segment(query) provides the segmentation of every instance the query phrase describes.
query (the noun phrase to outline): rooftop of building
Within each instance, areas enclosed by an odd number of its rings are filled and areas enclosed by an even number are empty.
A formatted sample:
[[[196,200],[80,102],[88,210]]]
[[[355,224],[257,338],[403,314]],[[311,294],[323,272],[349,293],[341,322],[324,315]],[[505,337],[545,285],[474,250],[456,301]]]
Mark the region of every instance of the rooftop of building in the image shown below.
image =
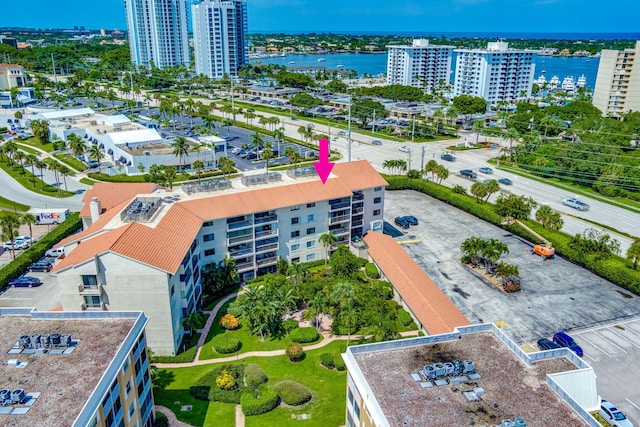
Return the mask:
[[[83,200],[85,204],[95,196],[100,200],[103,192],[111,197],[113,208],[104,212],[98,220],[83,232],[70,236],[57,245],[61,247],[81,240],[80,249],[72,251],[55,266],[54,273],[86,261],[103,252],[112,251],[156,267],[171,274],[176,272],[185,254],[205,221],[225,218],[342,197],[351,196],[353,191],[387,185],[385,181],[366,160],[336,164],[326,183],[322,184],[315,173],[294,178],[282,170],[276,180],[272,174],[270,182],[263,182],[264,175],[251,175],[231,180],[214,180],[226,184],[209,186],[193,184],[191,188],[198,191],[186,191],[187,187],[175,188],[172,192],[162,188],[147,194],[134,194],[119,203],[113,198],[120,186],[129,194],[135,193],[135,189],[126,190],[127,184],[116,184],[100,186],[88,191]],[[156,209],[144,223],[133,221],[126,214],[133,200],[157,203]],[[86,213],[86,207],[81,211]]]
[[[2,63],[0,63],[0,69],[24,69],[24,67],[20,65],[16,64]]]
[[[95,315],[82,315],[82,320],[72,312],[34,312],[30,315],[30,309],[0,309],[0,379],[0,389],[22,389],[27,393],[40,393],[26,413],[18,415],[5,413],[11,406],[0,406],[0,424],[7,426],[70,426],[78,416],[135,324],[139,313],[127,313],[131,316],[120,316],[114,315],[110,318],[103,314]],[[51,334],[55,332],[71,335],[73,351],[67,354],[52,354],[51,350],[43,354],[7,354],[17,344],[21,335],[42,334]],[[17,359],[20,365],[27,363],[25,367],[16,367],[9,361]],[[22,409],[26,405],[16,405]]]
[[[566,357],[558,357],[539,361],[529,365],[520,358],[492,331],[461,334],[446,341],[422,344],[420,338],[379,344],[374,351],[366,351],[366,345],[349,348],[356,363],[390,425],[397,426],[432,426],[495,425],[507,419],[523,418],[530,426],[585,426],[589,425],[546,383],[547,375],[570,371],[578,372],[579,367]],[[449,362],[455,360],[471,360],[481,378],[464,382],[457,385],[446,385],[423,388],[411,376],[426,365]],[[463,393],[477,387],[485,389],[478,401],[469,401]],[[423,341],[436,337],[423,337]]]

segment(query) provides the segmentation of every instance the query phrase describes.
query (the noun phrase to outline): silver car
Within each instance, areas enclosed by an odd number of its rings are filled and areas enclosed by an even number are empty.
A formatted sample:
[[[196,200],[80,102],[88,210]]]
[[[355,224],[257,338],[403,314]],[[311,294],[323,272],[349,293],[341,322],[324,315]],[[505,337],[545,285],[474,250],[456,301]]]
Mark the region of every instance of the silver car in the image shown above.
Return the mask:
[[[634,427],[633,423],[618,409],[611,403],[603,399],[602,398],[601,404],[601,408],[598,414],[610,425],[616,427]]]
[[[581,211],[588,211],[589,209],[589,205],[577,199],[573,198],[566,198],[562,200],[563,205],[565,205],[578,210]]]

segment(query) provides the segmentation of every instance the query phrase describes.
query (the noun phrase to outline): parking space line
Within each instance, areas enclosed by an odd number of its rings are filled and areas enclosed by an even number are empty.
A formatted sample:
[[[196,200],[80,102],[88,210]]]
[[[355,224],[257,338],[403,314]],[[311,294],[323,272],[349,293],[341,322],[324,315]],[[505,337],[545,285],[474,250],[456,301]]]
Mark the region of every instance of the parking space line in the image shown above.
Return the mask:
[[[637,348],[640,348],[640,346],[629,340],[625,337],[614,330],[614,328],[612,328],[610,329],[613,334],[617,336],[624,341],[628,342],[629,343]]]
[[[595,348],[603,353],[607,356],[611,358],[612,356],[608,353],[596,345],[591,341],[585,337],[581,335],[580,335],[582,339],[586,341]],[[591,357],[589,358],[593,360],[595,360],[591,358]]]
[[[640,410],[640,406],[639,406],[633,402],[629,399],[625,397],[625,400],[635,407],[636,408]]]
[[[601,337],[610,343],[610,345],[617,348],[621,351],[626,354],[627,352],[627,351],[617,345],[612,341],[605,336],[601,334],[597,334]]]

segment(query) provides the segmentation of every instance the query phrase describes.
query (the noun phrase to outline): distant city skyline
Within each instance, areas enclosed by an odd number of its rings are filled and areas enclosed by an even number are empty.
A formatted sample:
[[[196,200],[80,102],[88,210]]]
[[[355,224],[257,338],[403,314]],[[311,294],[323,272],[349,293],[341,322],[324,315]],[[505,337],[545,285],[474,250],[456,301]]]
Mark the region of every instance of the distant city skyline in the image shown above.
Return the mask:
[[[458,32],[488,32],[605,33],[638,32],[637,17],[640,13],[640,3],[632,0],[623,0],[616,3],[614,8],[610,3],[599,0],[583,0],[579,2],[568,0],[429,0],[408,0],[396,2],[375,2],[360,0],[345,1],[329,0],[322,2],[312,0],[248,0],[249,32],[408,32],[425,33]],[[0,19],[0,27],[57,28],[69,28],[83,26],[87,29],[126,29],[126,18],[123,0],[103,0],[96,2],[73,0],[50,1],[32,0],[27,11],[20,2],[10,2],[3,6],[3,13]]]

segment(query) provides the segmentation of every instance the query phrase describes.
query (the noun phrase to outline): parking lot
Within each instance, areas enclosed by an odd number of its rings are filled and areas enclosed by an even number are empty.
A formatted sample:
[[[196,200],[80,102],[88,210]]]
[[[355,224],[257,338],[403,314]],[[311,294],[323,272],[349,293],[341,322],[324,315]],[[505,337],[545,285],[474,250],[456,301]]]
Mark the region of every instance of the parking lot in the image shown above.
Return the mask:
[[[599,394],[616,405],[636,423],[640,422],[640,355],[640,298],[617,286],[559,257],[543,262],[539,257],[528,254],[530,244],[496,227],[421,193],[410,191],[390,191],[385,194],[385,219],[390,227],[396,216],[413,215],[419,220],[419,225],[405,230],[399,229],[402,235],[396,238],[411,256],[472,322],[495,322],[526,351],[537,351],[535,343],[540,338],[551,338],[556,331],[565,330],[583,347],[585,360],[593,366],[597,374]],[[500,259],[519,267],[522,283],[522,291],[512,294],[505,294],[475,276],[462,266],[460,244],[470,236],[498,239],[508,245],[510,253]]]
[[[27,275],[39,278],[43,283],[41,286],[33,288],[6,288],[0,295],[0,307],[34,307],[42,311],[55,309],[61,306],[61,299],[58,287],[54,277],[48,273],[31,272]]]

